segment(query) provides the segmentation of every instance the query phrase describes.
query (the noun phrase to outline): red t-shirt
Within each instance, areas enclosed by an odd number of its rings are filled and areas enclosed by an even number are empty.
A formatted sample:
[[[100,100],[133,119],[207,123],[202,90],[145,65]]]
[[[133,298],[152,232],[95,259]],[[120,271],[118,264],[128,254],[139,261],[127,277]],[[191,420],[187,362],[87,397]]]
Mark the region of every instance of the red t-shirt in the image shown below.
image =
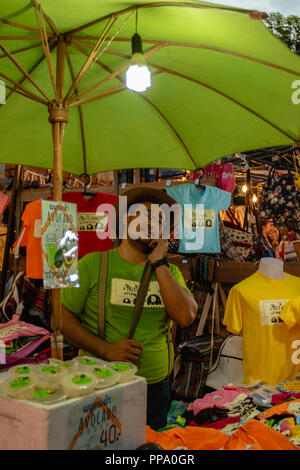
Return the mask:
[[[113,241],[110,237],[103,240],[98,237],[96,231],[97,225],[99,230],[107,232],[108,215],[104,211],[102,215],[97,214],[97,209],[102,204],[109,204],[114,205],[118,198],[118,196],[113,194],[97,192],[96,196],[91,196],[87,199],[83,196],[81,192],[68,192],[63,193],[62,200],[65,202],[69,202],[77,204],[78,220],[78,228],[79,242],[78,257],[80,258],[89,253],[94,252],[101,252],[113,249]]]

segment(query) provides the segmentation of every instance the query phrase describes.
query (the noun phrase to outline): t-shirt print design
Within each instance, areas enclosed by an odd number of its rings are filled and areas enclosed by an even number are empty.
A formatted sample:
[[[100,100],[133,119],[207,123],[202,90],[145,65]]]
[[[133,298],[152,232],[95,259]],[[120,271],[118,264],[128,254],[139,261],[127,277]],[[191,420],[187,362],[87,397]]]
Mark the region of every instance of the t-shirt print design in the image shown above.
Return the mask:
[[[215,224],[215,211],[212,209],[196,209],[186,208],[184,212],[184,227],[191,229],[213,229]]]
[[[285,303],[289,301],[289,299],[277,299],[275,300],[263,300],[259,301],[259,307],[261,318],[261,324],[265,326],[273,325],[282,322],[282,320],[280,320],[279,315]]]
[[[80,212],[82,213],[78,213],[78,225],[79,231],[94,231],[98,230],[99,231],[104,232],[107,230],[108,218],[107,213],[100,213],[84,212]]]
[[[123,306],[127,306],[134,307],[140,283],[135,281],[116,278],[112,278],[111,284],[111,288],[110,303],[114,305]],[[148,290],[144,304],[144,308],[164,308],[163,300],[159,289],[159,285],[157,281],[151,281]]]

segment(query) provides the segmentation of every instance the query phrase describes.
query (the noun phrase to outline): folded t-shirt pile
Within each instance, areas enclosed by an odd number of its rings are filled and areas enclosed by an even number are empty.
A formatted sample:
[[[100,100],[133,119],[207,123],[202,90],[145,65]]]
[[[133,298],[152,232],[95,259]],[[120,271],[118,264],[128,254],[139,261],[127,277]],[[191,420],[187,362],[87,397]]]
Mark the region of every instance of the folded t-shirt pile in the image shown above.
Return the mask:
[[[299,450],[299,448],[284,435],[272,429],[261,422],[253,419],[240,426],[230,437],[219,430],[200,427],[189,427],[183,428],[179,427],[160,432],[156,432],[147,425],[146,432],[146,442],[158,444],[165,450],[174,450],[178,449],[195,450]]]
[[[191,450],[206,449],[244,450],[257,449],[300,449],[300,393],[272,393],[271,389],[278,390],[262,382],[248,389],[231,386],[223,386],[224,390],[215,391],[189,404],[182,402],[173,401],[168,416],[168,426],[158,434],[147,428],[147,441],[157,443],[166,449],[186,448]],[[268,406],[261,406],[262,398]],[[202,443],[197,443],[197,438],[202,439]],[[275,431],[275,434],[270,434],[270,430]]]
[[[235,388],[237,389],[226,389],[210,393],[206,395],[201,399],[197,399],[187,407],[187,409],[181,416],[185,421],[185,425],[190,426],[199,426],[213,428],[221,430],[224,434],[231,434],[247,421],[259,415],[260,411],[248,391]]]
[[[300,398],[296,398],[293,396],[289,396],[288,401],[283,403],[279,405],[274,406],[260,413],[257,418],[263,423],[270,428],[280,433],[286,437],[290,441],[297,446],[300,447]]]

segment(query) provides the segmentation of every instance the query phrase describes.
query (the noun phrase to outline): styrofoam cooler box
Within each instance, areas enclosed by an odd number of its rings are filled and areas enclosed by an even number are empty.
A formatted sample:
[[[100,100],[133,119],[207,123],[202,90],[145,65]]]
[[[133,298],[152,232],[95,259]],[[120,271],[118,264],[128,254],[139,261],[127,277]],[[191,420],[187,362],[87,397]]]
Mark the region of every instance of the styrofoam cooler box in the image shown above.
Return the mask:
[[[7,450],[98,450],[133,450],[145,442],[146,426],[146,398],[147,388],[145,379],[137,376],[132,382],[119,384],[109,388],[98,390],[92,394],[84,397],[70,399],[61,403],[50,405],[37,404],[27,401],[3,397],[0,397],[0,450]]]

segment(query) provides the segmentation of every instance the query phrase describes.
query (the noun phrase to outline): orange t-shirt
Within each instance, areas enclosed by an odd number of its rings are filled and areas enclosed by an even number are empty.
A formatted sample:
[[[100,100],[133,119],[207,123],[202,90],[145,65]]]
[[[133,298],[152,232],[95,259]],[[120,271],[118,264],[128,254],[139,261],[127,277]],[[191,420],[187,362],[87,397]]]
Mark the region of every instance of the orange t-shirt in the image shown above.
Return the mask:
[[[34,279],[43,279],[43,268],[42,245],[41,231],[42,217],[42,210],[41,199],[28,204],[25,209],[21,219],[23,223],[23,227],[20,235],[14,245],[14,247],[19,246],[26,246],[26,277]]]

